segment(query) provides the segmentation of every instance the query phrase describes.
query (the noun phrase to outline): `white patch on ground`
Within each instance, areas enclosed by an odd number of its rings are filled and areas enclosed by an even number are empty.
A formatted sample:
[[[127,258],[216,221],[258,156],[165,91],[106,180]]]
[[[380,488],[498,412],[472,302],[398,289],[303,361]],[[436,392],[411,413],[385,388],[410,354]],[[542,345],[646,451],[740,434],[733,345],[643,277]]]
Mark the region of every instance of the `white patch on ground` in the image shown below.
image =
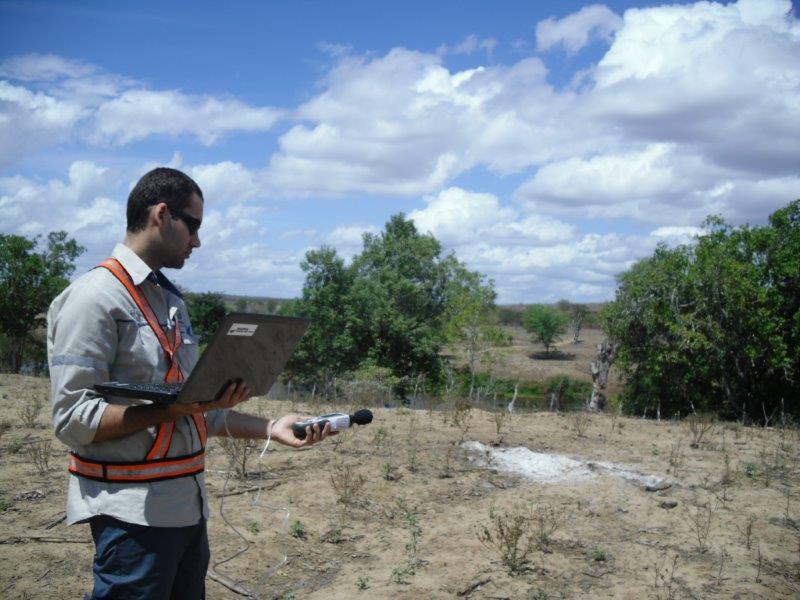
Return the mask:
[[[525,447],[501,448],[493,448],[476,441],[466,441],[461,446],[471,454],[471,459],[481,466],[499,471],[520,475],[541,483],[557,483],[590,480],[602,473],[607,473],[644,486],[653,486],[665,482],[664,478],[640,473],[627,466],[609,462],[577,460],[563,455],[534,452]]]

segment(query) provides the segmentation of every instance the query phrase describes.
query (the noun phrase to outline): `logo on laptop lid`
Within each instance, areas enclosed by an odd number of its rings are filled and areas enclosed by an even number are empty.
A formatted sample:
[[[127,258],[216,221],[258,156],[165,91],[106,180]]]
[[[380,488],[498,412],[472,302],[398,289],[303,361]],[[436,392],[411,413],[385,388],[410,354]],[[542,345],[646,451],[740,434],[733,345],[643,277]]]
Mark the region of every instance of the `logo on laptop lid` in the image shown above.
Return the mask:
[[[229,336],[246,336],[248,337],[253,335],[257,329],[258,325],[254,324],[234,323],[230,328],[227,334]]]

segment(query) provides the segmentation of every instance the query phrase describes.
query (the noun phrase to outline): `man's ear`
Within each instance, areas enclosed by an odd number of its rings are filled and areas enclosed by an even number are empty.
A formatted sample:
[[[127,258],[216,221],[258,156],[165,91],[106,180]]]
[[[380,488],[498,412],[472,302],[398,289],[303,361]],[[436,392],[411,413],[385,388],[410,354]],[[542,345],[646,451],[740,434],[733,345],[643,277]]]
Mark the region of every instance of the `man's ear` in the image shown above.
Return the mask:
[[[165,218],[168,210],[166,203],[161,202],[150,207],[149,219],[152,224],[160,228],[164,223]]]

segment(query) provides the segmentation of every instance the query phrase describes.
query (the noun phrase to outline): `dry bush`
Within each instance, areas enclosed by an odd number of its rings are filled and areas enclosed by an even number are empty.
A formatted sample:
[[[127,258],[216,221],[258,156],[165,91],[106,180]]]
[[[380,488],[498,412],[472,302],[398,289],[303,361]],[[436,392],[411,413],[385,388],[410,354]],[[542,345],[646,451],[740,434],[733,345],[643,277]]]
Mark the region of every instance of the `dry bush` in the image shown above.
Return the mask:
[[[488,524],[479,526],[477,533],[478,540],[487,548],[497,553],[501,561],[508,569],[511,574],[516,574],[523,570],[528,561],[527,557],[536,546],[538,541],[538,533],[532,512],[529,508],[518,506],[510,510],[500,513],[490,510],[489,516],[490,520]]]
[[[0,421],[0,439],[12,428],[12,424],[10,420],[4,420]]]
[[[418,456],[419,448],[418,423],[415,415],[412,412],[412,416],[409,418],[406,436],[407,457],[408,459],[407,467],[410,472],[415,473],[419,467],[419,461]]]
[[[456,446],[456,442],[454,441],[447,444],[447,448],[444,454],[443,460],[443,464],[442,469],[439,475],[440,479],[447,479],[452,477],[453,475],[451,463],[452,461],[452,456],[455,450]]]
[[[366,477],[356,472],[355,466],[348,464],[333,467],[329,480],[337,498],[337,502],[347,507],[350,507],[360,503],[360,495],[366,481]]]
[[[740,527],[737,523],[736,527],[742,536],[746,547],[749,551],[751,549],[752,543],[753,526],[757,519],[755,514],[750,514],[744,526],[745,527]]]
[[[675,575],[679,557],[676,553],[671,560],[665,555],[662,562],[657,560],[654,564],[654,588],[657,600],[672,600],[676,597],[675,582]]]
[[[509,420],[510,414],[507,409],[501,408],[492,412],[491,420],[494,424],[496,433],[496,443],[502,443],[504,429]]]
[[[705,553],[708,549],[708,535],[709,537],[713,511],[709,502],[701,506],[695,506],[693,511],[688,509],[687,519],[690,529],[694,534],[697,541],[697,548],[700,553]]]
[[[565,514],[563,508],[545,504],[537,504],[532,510],[532,516],[534,523],[537,545],[540,550],[544,551],[548,549],[552,536],[561,526],[564,520]]]
[[[692,441],[690,445],[693,448],[698,448],[706,435],[710,436],[713,432],[716,423],[716,419],[715,415],[707,413],[692,413],[685,418],[685,422],[690,434]]]
[[[336,435],[333,435],[329,438],[328,438],[331,444],[333,452],[338,452],[343,449],[345,441],[348,441],[354,430],[347,429],[339,431]]]
[[[374,431],[373,439],[372,440],[371,445],[376,451],[380,451],[384,446],[389,438],[390,438],[388,430],[382,426],[378,426]],[[389,446],[391,449],[391,442]]]
[[[679,437],[679,439],[671,443],[670,452],[668,460],[672,474],[677,477],[679,471],[683,466],[685,462],[685,455],[682,448],[682,441]]]
[[[569,418],[573,431],[576,433],[578,437],[585,437],[585,434],[591,422],[591,418],[588,412],[580,410],[582,411],[574,411],[569,413]]]
[[[236,476],[242,480],[247,480],[247,463],[250,457],[257,451],[258,445],[258,440],[241,438],[234,438],[221,436],[216,439],[228,458],[235,471]]]
[[[18,407],[17,412],[19,419],[26,428],[35,428],[37,425],[37,420],[43,406],[43,402],[41,398],[37,397],[32,397]]]
[[[44,439],[28,444],[25,448],[25,454],[33,464],[39,474],[44,475],[48,472],[50,455],[52,448],[52,441],[48,439]]]
[[[468,398],[455,397],[449,404],[448,416],[451,425],[465,432],[468,430],[472,415],[472,406]]]

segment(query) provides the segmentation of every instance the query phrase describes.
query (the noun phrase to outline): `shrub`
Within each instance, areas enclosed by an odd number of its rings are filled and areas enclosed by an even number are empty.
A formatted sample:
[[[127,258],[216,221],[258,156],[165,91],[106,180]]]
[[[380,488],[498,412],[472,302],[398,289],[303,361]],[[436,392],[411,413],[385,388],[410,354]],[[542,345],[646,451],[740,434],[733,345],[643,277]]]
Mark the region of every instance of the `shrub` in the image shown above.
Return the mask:
[[[341,503],[346,507],[351,507],[359,502],[359,496],[366,481],[366,477],[358,473],[353,465],[347,464],[347,465],[335,467],[332,471],[329,480],[333,489],[337,496],[337,503]]]
[[[43,401],[38,397],[32,397],[19,406],[17,410],[18,417],[25,427],[30,428],[35,428],[37,424],[37,420],[43,406]]]
[[[231,464],[235,469],[236,476],[242,480],[247,479],[247,463],[250,457],[256,452],[259,440],[242,438],[233,438],[221,436],[217,438],[219,444],[223,449]]]
[[[307,534],[304,524],[300,520],[296,520],[291,523],[290,529],[290,535],[295,538],[301,539],[305,539]]]
[[[52,447],[52,441],[48,439],[32,442],[26,446],[26,454],[35,467],[39,474],[44,475],[49,471],[49,464],[50,454]]]
[[[527,563],[529,554],[537,545],[539,536],[530,507],[517,506],[510,510],[501,512],[490,511],[489,516],[490,520],[488,524],[481,525],[477,532],[478,539],[484,546],[497,553],[501,561],[508,569],[512,575],[521,572]]]
[[[566,330],[569,323],[569,317],[557,309],[544,305],[532,305],[523,313],[522,320],[523,327],[533,336],[534,340],[539,342],[544,345],[546,353],[549,354],[551,347],[557,342],[561,340],[561,336]]]

